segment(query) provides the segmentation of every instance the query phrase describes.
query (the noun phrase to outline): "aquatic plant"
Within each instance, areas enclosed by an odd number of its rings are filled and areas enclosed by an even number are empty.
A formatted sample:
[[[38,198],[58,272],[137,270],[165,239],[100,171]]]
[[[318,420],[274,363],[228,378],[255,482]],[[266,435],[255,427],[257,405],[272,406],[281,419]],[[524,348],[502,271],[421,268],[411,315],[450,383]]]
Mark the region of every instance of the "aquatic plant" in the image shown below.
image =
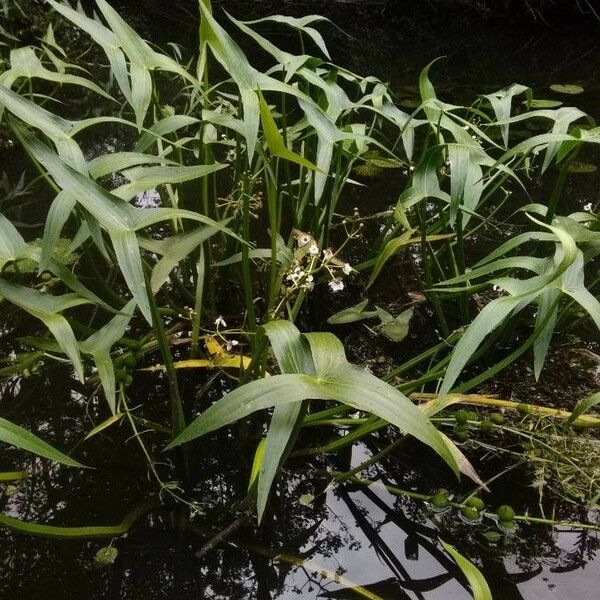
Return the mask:
[[[105,418],[90,430],[81,444],[119,424],[128,424],[160,489],[160,498],[201,510],[184,491],[197,438],[272,407],[270,423],[258,444],[243,506],[263,518],[273,482],[288,457],[334,452],[393,424],[397,438],[382,453],[389,453],[410,435],[435,451],[457,473],[467,474],[481,490],[487,488],[458,446],[485,422],[452,410],[456,402],[496,408],[498,399],[469,393],[532,349],[536,377],[541,374],[555,329],[579,320],[600,328],[596,265],[600,239],[596,206],[570,213],[562,198],[566,180],[577,154],[600,141],[600,130],[589,116],[574,107],[535,108],[531,90],[519,84],[481,97],[470,107],[440,101],[425,67],[419,80],[420,98],[411,114],[400,110],[389,87],[374,77],[362,77],[331,63],[325,42],[316,27],[323,17],[273,17],[244,23],[228,15],[229,25],[261,49],[274,65],[258,71],[213,13],[209,0],[201,0],[200,46],[194,63],[155,49],[126,23],[106,0],[96,0],[101,18],[90,18],[81,7],[47,0],[55,12],[91,37],[110,64],[94,78],[71,62],[59,42],[61,30],[49,27],[39,47],[13,47],[0,78],[1,118],[39,173],[40,180],[17,189],[41,189],[42,182],[52,195],[41,240],[24,236],[16,219],[0,217],[0,292],[4,303],[40,321],[49,334],[33,333],[22,340],[19,354],[4,362],[1,375],[13,380],[39,372],[51,363],[70,363],[78,380],[95,385],[106,400]],[[310,331],[309,307],[360,279],[366,298],[327,317],[331,326],[378,318],[377,330],[398,344],[407,336],[416,303],[432,306],[431,328],[441,333],[435,343],[378,377],[349,362],[342,341],[330,332]],[[421,287],[417,300],[394,316],[390,307],[367,310],[370,290],[385,276],[396,255],[410,248],[413,268]],[[392,209],[374,215],[343,207],[349,187],[362,185],[352,177],[374,174],[371,167],[402,172],[405,186]],[[165,374],[170,396],[170,418],[156,424],[129,406],[128,390],[136,378],[157,371]],[[186,368],[227,373],[231,388],[196,417],[194,403],[180,391]],[[72,467],[81,463],[3,418],[0,440]],[[118,535],[144,511],[135,511],[119,525],[103,528],[51,528],[2,516],[0,523],[29,533],[65,535]],[[469,266],[468,246],[484,228],[522,227],[527,227]],[[105,114],[75,118],[55,112],[52,97],[68,97],[72,90],[94,96]],[[557,174],[548,202],[515,204],[516,190],[527,190],[531,174]],[[297,55],[278,47],[258,32],[263,22],[290,28],[300,37],[303,50]],[[160,432],[177,468],[165,476],[158,456],[145,442],[140,428]],[[315,447],[295,447],[306,428],[338,427],[347,433]],[[342,257],[357,246],[370,219],[381,226],[359,263],[351,264]],[[123,137],[118,146],[103,154],[87,147],[83,133],[105,136],[107,128]],[[493,515],[467,499],[452,505],[473,520]],[[515,124],[542,123],[541,132],[514,143]],[[567,416],[569,423],[598,423],[584,414],[596,404],[588,400]],[[333,480],[364,484],[359,470],[331,474]],[[501,511],[500,524],[537,518]],[[429,492],[413,495],[428,503],[440,495]],[[208,375],[202,395],[205,401],[214,379]],[[18,192],[2,205],[9,215]],[[503,426],[489,418],[489,432]],[[498,356],[499,340],[509,351]],[[454,441],[443,432],[452,424]]]

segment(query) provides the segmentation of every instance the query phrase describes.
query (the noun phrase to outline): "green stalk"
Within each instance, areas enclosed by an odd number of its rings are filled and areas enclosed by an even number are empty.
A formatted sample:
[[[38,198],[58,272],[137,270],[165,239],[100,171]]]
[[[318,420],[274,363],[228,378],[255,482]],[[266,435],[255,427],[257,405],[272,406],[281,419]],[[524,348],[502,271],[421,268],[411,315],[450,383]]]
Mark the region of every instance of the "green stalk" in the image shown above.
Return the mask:
[[[550,224],[555,216],[558,206],[563,195],[564,188],[569,174],[569,168],[573,161],[579,153],[580,146],[577,146],[567,158],[562,162],[558,176],[549,199],[545,222]]]
[[[199,350],[199,338],[202,314],[202,308],[204,293],[204,285],[206,273],[206,268],[204,248],[205,247],[201,246],[197,262],[195,302],[194,305],[194,312],[192,320],[191,351],[191,358],[197,358]]]
[[[241,247],[241,262],[242,282],[245,300],[248,329],[253,334],[256,330],[256,316],[255,312],[252,281],[251,266],[249,255],[249,247],[248,243],[244,243]],[[245,174],[243,178],[242,195],[243,208],[242,217],[242,227],[241,236],[245,242],[250,241],[250,206],[247,176]],[[254,348],[254,340],[252,335],[250,341],[251,347]]]
[[[278,194],[276,177],[272,172],[265,159],[265,174],[267,198],[271,253],[270,262],[267,309],[267,318],[268,318],[275,303],[278,292],[278,279],[279,267],[277,257],[277,243],[279,231],[278,202]]]
[[[180,396],[176,371],[174,367],[172,354],[158,310],[157,304],[151,288],[148,276],[146,276],[146,286],[153,326],[167,376],[169,382],[171,409],[171,426],[175,438],[185,427],[185,420],[182,402]]]
[[[425,286],[426,289],[431,289],[433,284],[431,273],[431,266],[429,260],[427,237],[427,231],[426,222],[420,204],[415,207],[418,219],[421,237],[421,252],[423,263]],[[450,332],[441,304],[438,297],[435,293],[423,292],[431,303],[438,319],[442,332],[443,337],[448,337]]]

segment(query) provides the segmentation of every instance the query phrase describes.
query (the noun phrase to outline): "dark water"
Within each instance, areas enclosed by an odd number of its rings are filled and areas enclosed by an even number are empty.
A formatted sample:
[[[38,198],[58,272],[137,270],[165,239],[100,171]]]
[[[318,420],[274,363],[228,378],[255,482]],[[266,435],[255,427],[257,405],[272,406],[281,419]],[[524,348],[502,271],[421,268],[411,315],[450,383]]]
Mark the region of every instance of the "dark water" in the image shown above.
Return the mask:
[[[497,530],[491,520],[471,525],[452,512],[436,513],[426,510],[421,503],[389,494],[381,484],[428,492],[441,485],[459,492],[469,490],[468,484],[457,485],[427,449],[415,445],[391,455],[364,475],[381,483],[365,488],[345,484],[328,490],[327,481],[314,476],[315,469],[346,469],[359,464],[390,441],[393,431],[385,431],[335,457],[293,458],[283,473],[264,524],[258,531],[243,525],[234,536],[200,559],[194,553],[233,520],[227,504],[243,497],[254,450],[261,433],[261,422],[252,420],[210,437],[193,448],[192,479],[198,483],[188,493],[200,507],[190,527],[186,514],[164,508],[151,510],[113,544],[120,551],[114,566],[96,569],[94,555],[108,540],[60,540],[30,537],[0,529],[0,598],[47,599],[232,599],[353,598],[370,597],[347,588],[360,585],[384,600],[465,600],[471,597],[463,578],[438,544],[438,537],[451,543],[480,566],[492,588],[495,600],[596,599],[600,577],[597,534],[527,525],[497,540],[488,534]],[[445,56],[431,74],[443,100],[464,101],[517,81],[533,86],[538,97],[555,97],[547,88],[552,83],[580,83],[586,91],[571,101],[594,116],[600,116],[600,28],[593,22],[554,23],[551,28],[539,23],[478,18],[476,14],[425,12],[393,7],[394,3],[222,2],[234,15],[249,19],[271,12],[324,11],[350,35],[329,27],[333,60],[358,72],[376,74],[408,98],[413,97],[419,70],[434,57]],[[2,512],[30,521],[60,525],[116,524],[137,505],[158,500],[156,482],[149,477],[139,449],[125,424],[82,445],[77,456],[96,470],[75,470],[56,466],[3,446],[0,450],[0,471],[30,468],[34,475],[0,500]],[[104,407],[85,389],[79,389],[64,371],[55,368],[42,376],[3,383],[0,399],[0,414],[38,433],[58,448],[72,449],[92,426],[107,417]],[[145,37],[159,43],[177,41],[185,50],[197,42],[194,2],[118,2],[125,15]],[[492,506],[510,502],[519,512],[538,503],[530,472],[524,466],[497,479],[487,499]],[[167,415],[167,388],[157,375],[138,375],[129,405],[143,404],[145,416],[159,422]],[[590,383],[577,369],[562,366],[558,380],[553,373],[541,382],[547,402],[583,392]],[[574,209],[598,198],[598,173],[571,177],[566,194]],[[0,339],[1,352],[7,355],[30,325],[11,314],[3,316]],[[375,181],[366,198],[381,207],[394,202],[398,189],[388,181]],[[524,391],[534,387],[524,368],[511,370],[498,384],[506,394],[519,385]],[[347,335],[356,360],[373,360],[371,341],[350,330]],[[200,411],[207,401],[200,399],[203,380],[185,379],[184,396],[193,400],[191,410]],[[585,520],[581,509],[555,498],[550,503],[559,518]],[[315,446],[331,438],[334,431],[313,431],[304,434],[299,446]],[[477,467],[484,478],[500,471],[503,459],[492,454]],[[11,179],[17,178],[24,164],[9,154],[4,164]],[[427,317],[418,315],[410,344],[425,336]],[[173,472],[167,457],[156,468],[167,485]],[[145,441],[158,452],[164,441],[157,433],[143,433]],[[383,350],[391,361],[399,357],[394,347]],[[230,384],[224,379],[213,388],[216,395]],[[309,561],[300,568],[289,563],[302,559]],[[563,348],[550,357],[559,363]],[[306,507],[307,494],[315,499]],[[290,43],[281,32],[281,44]]]

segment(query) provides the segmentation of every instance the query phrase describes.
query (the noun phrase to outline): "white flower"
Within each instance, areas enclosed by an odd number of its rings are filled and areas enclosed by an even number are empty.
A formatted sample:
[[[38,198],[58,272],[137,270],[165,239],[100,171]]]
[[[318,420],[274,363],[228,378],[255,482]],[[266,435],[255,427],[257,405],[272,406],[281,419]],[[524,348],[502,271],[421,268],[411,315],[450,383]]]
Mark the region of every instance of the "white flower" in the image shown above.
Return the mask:
[[[331,260],[332,256],[333,258],[333,253],[331,249],[329,248],[323,250],[323,257],[325,261]]]
[[[349,263],[345,263],[342,268],[342,272],[343,270],[344,274],[349,275],[351,274],[353,270],[350,264]]]
[[[227,327],[227,325],[225,321],[222,316],[219,315],[215,321],[215,325],[217,328],[222,327]]]
[[[587,212],[591,212],[592,210],[592,203],[590,202],[586,204],[585,204],[583,208],[583,210]]]
[[[315,256],[319,254],[319,249],[317,245],[315,244],[311,244],[309,248],[309,253],[314,256]]]
[[[331,280],[328,285],[331,291],[331,292],[335,293],[344,289],[344,283],[342,279],[340,278],[336,278],[332,280]]]
[[[236,340],[228,340],[226,343],[226,350],[229,352],[231,352],[235,347],[239,345],[239,342]]]

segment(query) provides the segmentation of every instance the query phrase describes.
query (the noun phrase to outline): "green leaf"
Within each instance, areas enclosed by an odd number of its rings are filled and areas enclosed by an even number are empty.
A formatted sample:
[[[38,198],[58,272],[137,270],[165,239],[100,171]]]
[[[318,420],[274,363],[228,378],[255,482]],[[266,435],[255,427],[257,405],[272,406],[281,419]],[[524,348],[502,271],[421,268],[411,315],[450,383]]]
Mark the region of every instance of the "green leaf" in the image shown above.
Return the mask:
[[[584,88],[578,85],[574,84],[550,84],[550,89],[555,92],[563,94],[574,95],[580,94],[584,92]]]
[[[303,65],[312,58],[308,55],[295,55],[278,48],[267,39],[257,33],[243,22],[237,20],[227,13],[228,18],[234,23],[247,35],[254,39],[262,48],[273,56],[277,63],[277,69],[285,71],[284,81],[287,83],[293,75],[299,71]]]
[[[377,307],[377,316],[379,316],[381,322],[379,326],[381,330],[387,337],[396,342],[402,341],[409,334],[409,324],[414,312],[414,308],[409,308],[396,317],[394,317],[386,311],[379,307]]]
[[[171,115],[154,123],[148,130],[144,132],[136,144],[135,150],[138,154],[146,151],[161,138],[180,129],[200,122],[197,118],[186,115]]]
[[[70,74],[51,71],[45,67],[35,53],[32,47],[28,46],[11,50],[10,58],[11,68],[3,73],[1,80],[6,83],[11,83],[22,77],[30,79],[37,78],[61,84],[68,84],[75,85],[86,88],[104,97],[114,101],[112,97],[96,84],[83,77]]]
[[[529,103],[529,107],[536,109],[547,109],[556,108],[562,106],[563,104],[561,101],[544,99],[532,99]],[[523,102],[526,103],[526,101]]]
[[[67,527],[48,525],[33,523],[14,518],[0,513],[0,526],[8,528],[24,534],[45,537],[71,539],[79,539],[105,537],[113,537],[125,534],[138,518],[148,511],[148,504],[146,503],[141,505],[126,515],[122,522],[116,525],[104,526],[100,525]]]
[[[6,264],[21,258],[23,252],[26,246],[26,244],[23,238],[14,226],[4,215],[0,214],[0,270],[2,270]]]
[[[260,112],[262,125],[267,145],[270,151],[273,155],[298,164],[312,170],[317,170],[316,166],[302,156],[288,149],[284,142],[283,137],[279,131],[271,112],[262,94],[259,89],[258,93]]]
[[[256,24],[266,22],[272,22],[281,23],[307,34],[319,48],[326,57],[330,58],[325,42],[321,34],[315,29],[309,25],[316,22],[321,22],[325,21],[331,23],[329,19],[319,15],[309,15],[298,18],[282,15],[273,15],[266,17],[250,21],[243,21],[247,25]]]
[[[526,102],[530,103],[532,99],[530,88],[518,84],[514,84],[506,88],[495,93],[484,96],[490,103],[495,114],[496,118],[500,125],[504,146],[508,146],[509,136],[509,120],[511,112],[512,101],[515,96],[525,93],[527,96]]]
[[[328,333],[304,334],[310,345],[316,375],[296,374],[277,375],[248,383],[224,396],[189,425],[167,448],[177,446],[243,418],[258,410],[297,403],[309,399],[336,400],[358,410],[369,412],[380,417],[430,446],[458,473],[456,460],[438,432],[418,408],[399,391],[376,377],[347,362],[342,345],[336,337]]]
[[[493,600],[490,589],[484,577],[477,567],[461,554],[452,546],[440,540],[441,545],[453,558],[465,576],[470,585],[474,600]]]
[[[89,354],[93,357],[111,413],[115,416],[116,408],[116,387],[114,367],[110,354],[111,347],[124,335],[135,308],[135,300],[130,300],[120,313],[114,317],[106,324],[79,345],[82,352]]]
[[[368,304],[368,299],[365,299],[357,304],[342,310],[329,317],[327,321],[329,325],[336,325],[360,321],[366,319],[378,316],[378,311],[366,311],[365,309]]]
[[[86,172],[87,168],[84,156],[76,142],[70,137],[73,133],[76,125],[74,121],[68,121],[48,111],[17,94],[3,85],[0,85],[0,104],[25,123],[40,130],[52,140],[60,157],[72,167],[82,172]]]
[[[140,252],[135,231],[167,219],[186,218],[210,225],[233,236],[234,234],[215,221],[198,213],[171,208],[139,208],[132,206],[109,192],[62,160],[28,130],[13,122],[12,126],[24,147],[50,174],[59,186],[73,198],[109,233],[118,262],[126,282],[144,316],[150,323],[151,319],[145,288]],[[90,220],[90,232],[94,233],[92,226],[94,221]]]
[[[0,417],[0,441],[5,443],[30,452],[37,455],[68,466],[85,468],[84,465],[64,454],[25,429]]]
[[[118,556],[118,548],[111,546],[100,548],[95,555],[94,559],[96,563],[99,567],[105,567],[114,563]]]
[[[209,226],[197,228],[182,234],[165,238],[161,240],[154,240],[141,238],[139,241],[140,246],[153,252],[161,255],[161,259],[154,267],[152,271],[151,282],[151,288],[155,294],[168,279],[171,272],[179,262],[191,254],[196,248],[202,244],[216,233],[217,229]],[[224,226],[228,221],[223,221]]]
[[[303,411],[303,403],[297,403],[289,405],[281,405],[275,406],[264,445],[264,456],[260,466],[257,490],[257,516],[259,523],[263,516],[271,487],[280,466],[291,449],[297,433]],[[280,320],[266,324],[263,328],[270,342],[280,369],[284,373],[315,373],[315,368],[307,341],[303,337],[295,326],[287,321]]]
[[[93,179],[98,179],[112,173],[120,172],[138,165],[157,163],[171,165],[176,165],[175,161],[170,160],[163,156],[157,156],[150,154],[146,154],[139,152],[118,152],[98,156],[88,162],[88,167],[90,174]]]
[[[600,391],[590,395],[579,401],[574,408],[569,418],[567,419],[566,424],[567,426],[571,425],[582,415],[588,412],[592,408],[600,403]]]
[[[588,162],[578,161],[573,161],[568,165],[567,170],[569,173],[582,174],[589,174],[594,172],[597,170],[597,166],[593,164]]]
[[[259,474],[262,467],[263,462],[265,453],[265,441],[264,437],[259,443],[255,452],[251,472],[249,479],[248,490],[249,494],[253,489],[258,479]]]
[[[462,370],[481,343],[508,315],[523,308],[529,302],[510,296],[496,299],[486,305],[469,326],[455,347],[448,365],[443,382],[438,395],[438,401],[443,401],[444,396],[448,393],[460,375]]]
[[[139,166],[122,171],[122,173],[130,182],[111,191],[111,194],[124,200],[128,200],[134,197],[137,193],[152,189],[165,184],[176,184],[185,182],[200,178],[220,170],[227,168],[227,164],[215,163],[206,165],[180,166],[155,166],[151,167]]]
[[[260,111],[257,91],[274,91],[291,95],[311,103],[310,98],[293,86],[280,81],[260,72],[250,65],[244,53],[231,37],[216,21],[213,17],[210,9],[204,2],[200,2],[201,18],[201,42],[204,46],[208,45],[216,59],[231,76],[238,88],[240,97],[243,107],[243,119],[244,133],[249,161],[252,160],[256,147],[260,117]]]
[[[282,373],[296,373],[315,374],[315,367],[309,345],[306,339],[294,325],[288,321],[282,320],[279,320],[268,323],[262,327],[267,335],[279,367]]]
[[[421,242],[421,238],[415,238],[411,237],[414,232],[413,230],[407,230],[397,237],[387,241],[377,256],[369,281],[367,285],[367,289],[372,285],[379,276],[386,263],[397,253],[403,248],[412,244],[417,244]],[[434,234],[426,237],[426,241],[430,242],[452,238],[454,234]]]
[[[68,294],[61,296],[54,296],[32,289],[10,283],[0,279],[0,295],[4,297],[9,301],[43,322],[53,335],[63,351],[69,358],[73,364],[76,373],[80,381],[84,381],[83,367],[76,339],[68,321],[59,313],[68,308],[91,302],[75,294]]]

